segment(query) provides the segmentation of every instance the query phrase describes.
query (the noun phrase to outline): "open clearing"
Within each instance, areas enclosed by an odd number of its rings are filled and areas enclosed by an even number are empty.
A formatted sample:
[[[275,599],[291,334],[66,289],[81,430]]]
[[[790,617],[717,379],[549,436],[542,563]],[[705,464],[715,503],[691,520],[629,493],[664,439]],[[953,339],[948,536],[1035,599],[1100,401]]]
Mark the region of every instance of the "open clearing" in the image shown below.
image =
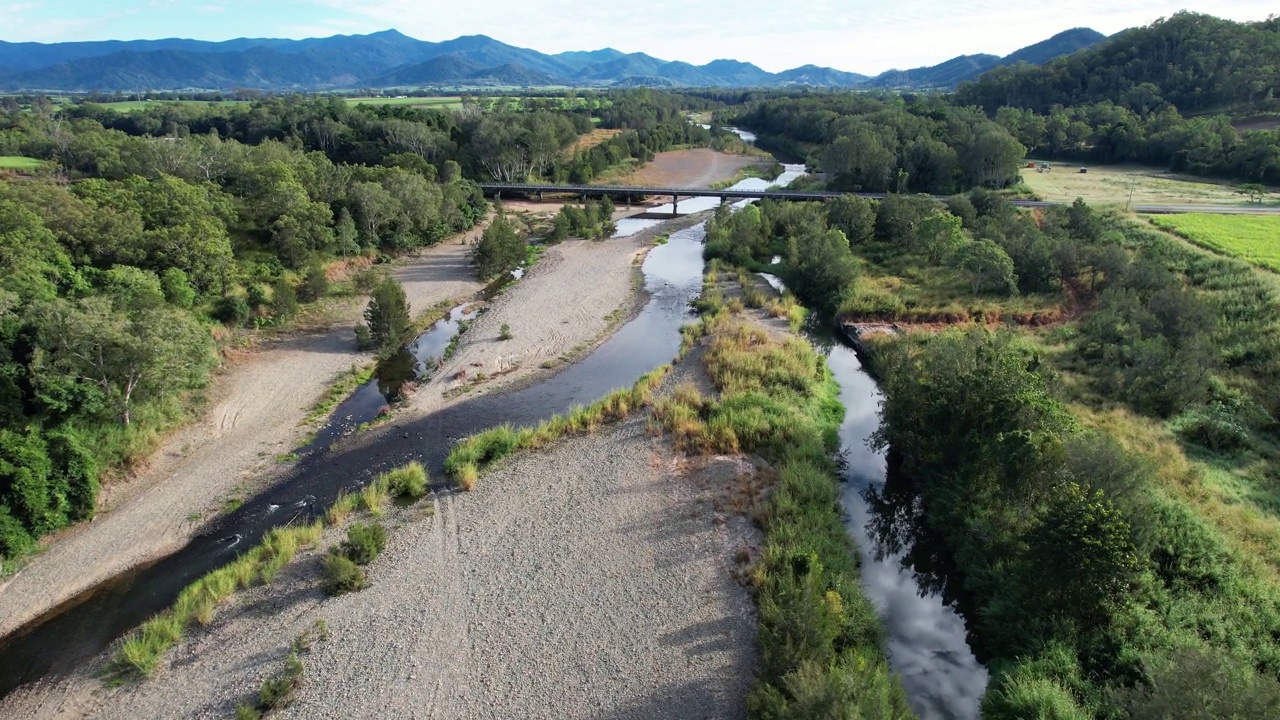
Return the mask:
[[[1169,231],[1205,248],[1228,255],[1235,256],[1276,272],[1280,272],[1280,216],[1249,216],[1194,213],[1190,214],[1153,216],[1148,219],[1157,227]]]
[[[10,169],[27,170],[40,168],[44,163],[37,159],[20,156],[0,156],[0,169]]]
[[[348,105],[388,105],[438,109],[462,109],[461,96],[442,96],[440,97],[356,97],[346,98]]]
[[[1029,168],[1021,170],[1023,182],[1044,200],[1070,202],[1079,197],[1092,205],[1125,205],[1133,182],[1133,205],[1251,205],[1246,197],[1236,193],[1233,185],[1179,175],[1154,167],[1134,165],[1103,166],[1087,165],[1088,173],[1078,174],[1079,165],[1054,161],[1049,163],[1053,169],[1045,174]]]

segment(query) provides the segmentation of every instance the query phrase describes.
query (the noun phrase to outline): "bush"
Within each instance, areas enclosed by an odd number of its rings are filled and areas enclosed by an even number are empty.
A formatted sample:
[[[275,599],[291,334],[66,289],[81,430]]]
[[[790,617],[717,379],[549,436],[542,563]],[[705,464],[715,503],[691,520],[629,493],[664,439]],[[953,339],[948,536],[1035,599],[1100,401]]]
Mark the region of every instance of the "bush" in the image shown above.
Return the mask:
[[[282,279],[273,284],[272,292],[271,313],[273,318],[283,321],[292,318],[298,310],[298,298],[294,287],[288,282]]]
[[[303,666],[300,660],[296,654],[290,654],[286,662],[286,666],[280,673],[264,682],[259,693],[259,708],[266,710],[277,710],[288,706],[294,699],[302,684]]]
[[[373,350],[376,346],[372,337],[369,327],[363,324],[357,324],[354,330],[357,349],[361,351]]]
[[[161,275],[161,284],[165,298],[171,304],[185,309],[192,307],[197,293],[190,283],[187,274],[179,268],[168,268]]]
[[[348,528],[348,539],[342,543],[342,552],[357,565],[365,565],[375,560],[384,548],[386,543],[386,529],[379,523],[364,524],[357,523]]]
[[[256,706],[242,703],[236,706],[235,720],[260,720],[262,714]]]
[[[268,295],[266,290],[258,283],[251,283],[246,288],[246,293],[247,303],[250,308],[255,310],[268,304]]]
[[[323,267],[317,264],[310,266],[305,274],[301,285],[298,291],[298,298],[304,302],[313,302],[321,298],[328,292],[329,282]]]
[[[358,565],[349,558],[339,552],[331,552],[323,559],[323,571],[324,575],[323,586],[328,595],[336,596],[365,589],[367,582],[364,573]]]
[[[1003,676],[995,679],[985,695],[982,705],[982,717],[991,720],[1090,720],[1094,715],[1078,707],[1071,693],[1051,678],[1035,677],[1020,672],[1009,676]]]
[[[241,326],[247,322],[251,313],[251,309],[245,299],[234,295],[229,295],[218,299],[214,304],[211,315],[214,319],[230,326]]]
[[[389,491],[397,496],[416,500],[426,495],[428,487],[428,475],[424,467],[419,462],[413,462],[405,466],[388,472],[384,477]]]
[[[369,293],[380,283],[388,279],[389,275],[384,269],[376,267],[368,267],[355,272],[352,277],[353,284],[356,290],[361,293]]]
[[[499,336],[499,340],[504,341],[513,339],[513,335],[510,328],[509,324],[505,323],[501,326]]]

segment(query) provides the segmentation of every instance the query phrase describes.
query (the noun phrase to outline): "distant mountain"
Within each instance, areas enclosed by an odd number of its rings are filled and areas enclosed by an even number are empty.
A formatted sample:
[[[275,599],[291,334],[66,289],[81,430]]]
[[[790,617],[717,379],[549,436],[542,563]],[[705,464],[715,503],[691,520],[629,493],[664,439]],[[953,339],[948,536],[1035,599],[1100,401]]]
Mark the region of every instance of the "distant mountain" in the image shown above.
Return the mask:
[[[568,64],[576,69],[580,69],[589,65],[607,62],[621,57],[625,54],[612,48],[606,48],[594,51],[570,51],[557,54],[554,57]]]
[[[417,64],[401,66],[389,72],[369,80],[366,84],[372,87],[402,87],[425,86],[457,83],[484,69],[483,65],[472,61],[458,53],[448,53]]]
[[[981,54],[960,56],[934,66],[905,70],[890,70],[863,83],[860,87],[877,88],[950,88],[962,81],[979,75],[999,65],[1002,58],[994,55]]]
[[[871,79],[865,75],[840,71],[811,64],[779,73],[775,76],[777,84],[786,85],[803,85],[821,87],[852,87]]]
[[[934,66],[903,70],[890,70],[866,81],[861,87],[901,89],[952,89],[967,80],[972,80],[995,68],[1019,63],[1042,64],[1055,58],[1089,48],[1106,39],[1106,35],[1087,28],[1075,28],[1055,35],[1048,39],[1023,48],[1003,57],[988,54],[962,55]]]
[[[987,55],[962,56],[931,67],[885,73],[875,78],[809,65],[775,74],[745,62],[723,58],[700,66],[607,48],[551,55],[503,43],[485,35],[470,35],[439,43],[420,41],[392,30],[371,34],[302,39],[241,38],[222,42],[177,39],[40,44],[0,42],[0,90],[67,91],[201,90],[247,88],[266,90],[321,90],[388,87],[531,86],[565,85],[594,87],[788,87],[948,88],[998,66],[1020,62],[1038,63],[1096,42],[1101,34],[1077,28],[1003,58]]]
[[[1021,62],[1040,65],[1060,56],[1069,55],[1081,50],[1090,48],[1105,40],[1107,36],[1090,28],[1074,28],[1057,34],[1048,39],[1021,49],[1003,58],[999,65],[1011,65]]]

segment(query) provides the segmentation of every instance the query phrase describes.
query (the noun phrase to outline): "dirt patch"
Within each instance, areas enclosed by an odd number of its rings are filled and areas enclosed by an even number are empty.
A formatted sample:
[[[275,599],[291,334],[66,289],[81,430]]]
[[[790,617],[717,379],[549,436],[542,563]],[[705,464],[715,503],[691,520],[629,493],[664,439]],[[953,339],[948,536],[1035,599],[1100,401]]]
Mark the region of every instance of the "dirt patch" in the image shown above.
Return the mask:
[[[763,163],[762,158],[721,153],[705,148],[699,148],[658,153],[652,162],[612,181],[623,185],[698,188],[706,188],[715,183],[735,178],[742,168]]]
[[[245,360],[215,379],[211,409],[201,420],[174,434],[155,454],[145,472],[112,487],[94,522],[81,524],[48,543],[46,550],[0,587],[0,637],[60,603],[133,566],[178,550],[208,519],[215,517],[230,496],[245,495],[267,483],[280,467],[275,458],[297,447],[307,431],[299,425],[338,375],[371,358],[355,350],[353,329],[366,302],[362,297],[341,307],[338,321],[326,329],[296,334],[267,343]],[[448,298],[462,299],[482,289],[466,257],[467,242],[478,230],[404,259],[392,272],[403,283],[414,312],[421,312]]]

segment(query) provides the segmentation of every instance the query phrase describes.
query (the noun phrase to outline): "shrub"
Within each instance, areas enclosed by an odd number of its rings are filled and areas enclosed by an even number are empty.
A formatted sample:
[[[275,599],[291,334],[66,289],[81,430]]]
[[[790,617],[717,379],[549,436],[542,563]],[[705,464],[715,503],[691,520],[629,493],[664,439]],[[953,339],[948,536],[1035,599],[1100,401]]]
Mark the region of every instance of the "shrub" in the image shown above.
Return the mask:
[[[262,714],[256,706],[242,703],[236,706],[236,712],[235,716],[236,720],[260,720]]]
[[[358,350],[363,351],[373,350],[376,346],[372,337],[369,327],[363,324],[357,324],[354,330],[357,348]]]
[[[504,323],[501,327],[499,335],[499,340],[504,341],[513,339],[513,335],[510,328],[509,324]]]
[[[407,465],[388,472],[383,477],[388,490],[397,497],[408,498],[416,500],[426,495],[428,487],[428,475],[424,467],[419,462],[413,462]]]
[[[282,279],[273,284],[272,291],[271,313],[273,318],[280,320],[287,320],[293,317],[298,309],[298,299],[297,294],[292,284]]]
[[[365,565],[373,561],[385,547],[386,539],[386,529],[378,523],[364,524],[357,523],[348,528],[348,538],[342,545],[342,552],[349,558],[358,565]]]
[[[266,290],[259,283],[251,283],[246,288],[247,305],[252,309],[257,309],[267,305],[269,298]]]
[[[334,596],[362,590],[367,584],[365,576],[360,567],[349,558],[339,552],[331,552],[323,559],[323,586],[327,594]]]
[[[353,274],[352,279],[353,284],[356,290],[361,293],[370,293],[377,285],[389,278],[389,274],[382,268],[374,267],[368,267],[357,271]]]
[[[280,673],[264,682],[259,693],[259,708],[266,710],[277,710],[286,707],[295,699],[296,695],[302,684],[303,666],[300,660],[296,654],[290,654],[286,662],[286,666]]]
[[[298,292],[299,299],[305,302],[313,302],[321,298],[328,292],[329,282],[323,267],[315,263],[308,268]]]
[[[234,295],[230,295],[217,299],[211,311],[211,317],[229,326],[239,326],[245,324],[249,318],[251,310],[245,299]]]
[[[188,308],[192,307],[197,293],[190,283],[187,274],[179,268],[172,267],[165,270],[161,275],[161,284],[165,298],[170,304],[183,308]]]
[[[993,681],[983,700],[982,707],[982,717],[992,720],[1021,720],[1029,718],[1040,720],[1089,720],[1094,715],[1080,708],[1070,692],[1053,679],[1042,677],[1035,677],[1023,672],[1016,672],[1011,675],[1001,676]]]

